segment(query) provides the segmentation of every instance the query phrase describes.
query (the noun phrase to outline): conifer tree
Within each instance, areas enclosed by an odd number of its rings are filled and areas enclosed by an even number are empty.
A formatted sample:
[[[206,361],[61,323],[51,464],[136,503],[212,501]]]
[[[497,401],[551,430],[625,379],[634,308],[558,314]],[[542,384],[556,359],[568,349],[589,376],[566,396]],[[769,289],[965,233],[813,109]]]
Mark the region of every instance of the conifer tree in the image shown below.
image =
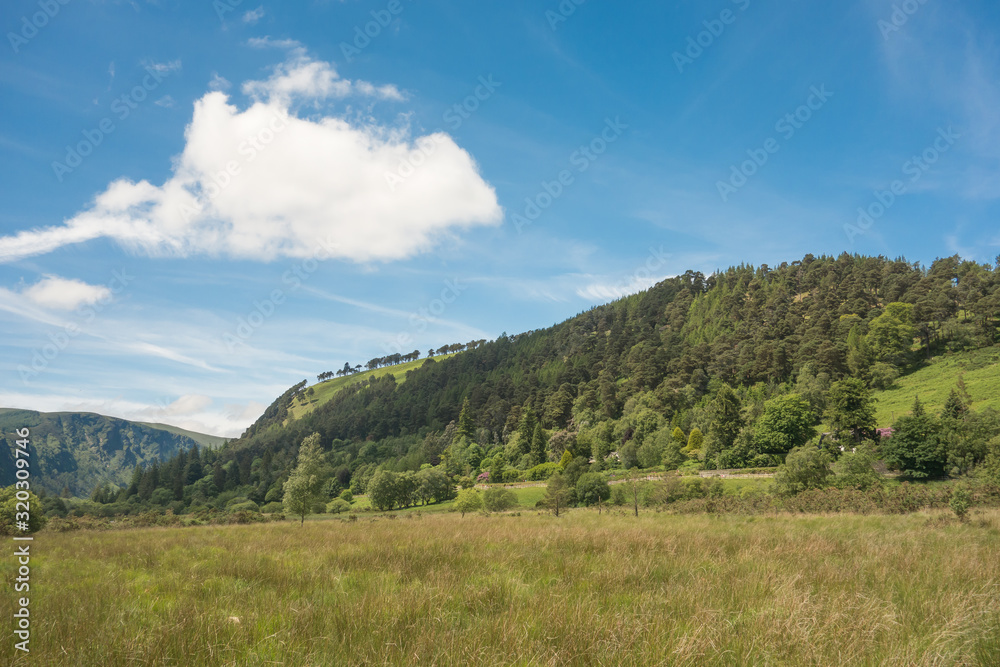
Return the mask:
[[[460,438],[463,437],[467,439],[469,443],[474,442],[475,432],[475,425],[469,404],[468,397],[463,402],[458,423],[456,437]]]
[[[542,429],[541,424],[536,424],[532,435],[531,444],[531,453],[534,465],[538,465],[547,462],[547,446],[548,442]]]

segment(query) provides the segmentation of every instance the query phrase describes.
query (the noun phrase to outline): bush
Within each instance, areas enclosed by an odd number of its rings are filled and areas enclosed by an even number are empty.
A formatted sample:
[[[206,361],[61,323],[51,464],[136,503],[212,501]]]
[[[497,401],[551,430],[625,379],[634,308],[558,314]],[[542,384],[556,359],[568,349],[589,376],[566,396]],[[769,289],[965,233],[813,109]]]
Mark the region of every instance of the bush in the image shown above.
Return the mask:
[[[866,490],[880,486],[883,481],[882,475],[874,469],[876,458],[869,443],[863,443],[853,452],[844,453],[834,466],[837,476],[835,481],[836,485],[845,488],[851,488]]]
[[[652,495],[653,503],[661,505],[666,505],[680,500],[684,497],[687,486],[679,477],[673,476],[669,476],[662,481],[654,483]]]
[[[819,489],[827,485],[828,479],[832,474],[829,456],[824,452],[814,447],[807,446],[793,449],[789,454],[784,465],[779,468],[775,475],[775,483],[779,493],[786,495],[793,495],[809,489]]]
[[[245,500],[244,502],[234,503],[227,504],[227,512],[234,514],[242,512],[259,513],[260,509],[256,502],[249,500]]]
[[[269,502],[260,508],[261,513],[266,514],[282,514],[284,510],[283,502]]]
[[[474,489],[464,489],[459,492],[456,500],[454,504],[455,511],[459,511],[464,518],[465,513],[478,511],[483,508],[483,500],[478,490]]]
[[[350,489],[344,489],[340,494],[339,498],[350,504],[353,503],[354,499],[353,494]]]
[[[518,504],[518,500],[516,494],[510,490],[498,488],[491,488],[483,493],[483,505],[488,512],[502,512],[510,509]]]
[[[900,375],[899,370],[893,365],[882,362],[878,362],[873,365],[869,371],[869,381],[871,386],[875,389],[882,390],[886,390],[891,388]]]
[[[13,485],[0,490],[0,534],[9,535],[27,535],[41,529],[47,521],[41,501],[38,496],[29,491],[17,490]],[[27,522],[28,530],[23,531],[18,528],[17,514],[25,511],[26,507],[28,516]]]
[[[525,479],[532,481],[544,481],[562,469],[559,463],[551,462],[534,466],[525,472]]]
[[[510,466],[506,466],[503,472],[503,480],[495,480],[495,482],[514,483],[524,481],[524,473],[522,471]]]
[[[966,520],[968,511],[971,505],[971,499],[967,490],[963,487],[958,487],[953,492],[948,505],[958,518],[962,521]]]
[[[338,514],[350,511],[351,507],[351,504],[342,498],[336,498],[328,503],[325,508],[325,512],[333,514]]]
[[[577,500],[587,506],[601,502],[609,499],[611,495],[611,491],[607,482],[601,474],[597,473],[585,473],[577,479],[576,490]]]

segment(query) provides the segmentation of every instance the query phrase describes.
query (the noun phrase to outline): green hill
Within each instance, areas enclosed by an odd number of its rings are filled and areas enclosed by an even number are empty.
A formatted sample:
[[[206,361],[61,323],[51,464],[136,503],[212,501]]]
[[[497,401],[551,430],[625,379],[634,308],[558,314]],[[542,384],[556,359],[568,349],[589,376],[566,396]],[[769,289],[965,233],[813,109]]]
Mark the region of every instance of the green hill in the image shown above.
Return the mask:
[[[379,467],[400,473],[435,466],[454,479],[488,473],[510,481],[534,476],[537,464],[562,460],[566,452],[581,471],[592,457],[600,466],[650,468],[684,463],[683,443],[696,429],[703,434],[705,465],[724,467],[774,466],[790,441],[780,438],[766,407],[821,415],[831,384],[849,378],[872,384],[900,371],[899,388],[881,395],[880,426],[910,408],[915,390],[929,406],[939,407],[962,371],[977,409],[994,403],[1000,387],[995,377],[1000,315],[1000,268],[946,256],[927,267],[898,259],[844,254],[836,257],[811,255],[776,267],[740,265],[709,275],[689,271],[549,327],[497,338],[454,355],[416,361],[308,386],[304,380],[285,391],[244,433],[210,456],[213,474],[192,481],[189,461],[178,457],[143,478],[147,489],[165,489],[175,509],[243,497],[259,504],[277,501],[304,439],[317,432],[331,474],[327,493],[348,487],[360,494]],[[983,350],[948,355],[948,349]],[[792,402],[772,402],[793,392]]]
[[[195,445],[213,447],[221,445],[226,439],[190,432],[173,426],[144,424],[91,413],[43,413],[25,410],[0,408],[0,431],[3,444],[0,462],[0,487],[14,483],[14,467],[9,458],[16,428],[29,428],[32,451],[31,481],[33,486],[59,495],[67,487],[72,496],[88,496],[95,486],[107,483],[123,485],[128,483],[137,464],[147,466],[155,460],[165,461]]]
[[[417,360],[328,380],[308,387],[304,392],[294,397],[288,408],[288,413],[285,423],[302,418],[329,401],[344,388],[367,383],[371,380],[392,374],[396,379],[397,385],[406,381],[406,374],[410,371],[418,369],[428,362],[429,358]],[[454,354],[443,354],[433,358],[438,361],[454,356]]]
[[[962,378],[972,400],[972,409],[977,410],[990,407],[1000,410],[1000,345],[972,351],[946,354],[932,358],[927,364],[915,371],[898,379],[891,389],[877,393],[877,418],[879,426],[888,426],[898,417],[909,413],[915,397],[919,397],[921,402],[930,411],[936,413],[941,410],[950,392]]]

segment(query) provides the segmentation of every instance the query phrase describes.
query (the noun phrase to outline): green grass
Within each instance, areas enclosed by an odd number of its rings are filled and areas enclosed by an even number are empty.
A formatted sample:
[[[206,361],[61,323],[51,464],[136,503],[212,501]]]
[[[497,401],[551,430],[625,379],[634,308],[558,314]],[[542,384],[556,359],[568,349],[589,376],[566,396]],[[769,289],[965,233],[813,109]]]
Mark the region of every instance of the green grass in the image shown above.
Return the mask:
[[[390,374],[395,376],[397,384],[405,382],[407,371],[418,369],[430,359],[424,358],[413,361],[369,371],[361,372],[350,376],[335,378],[313,385],[314,395],[293,400],[292,404],[289,409],[288,421],[299,419],[333,398],[336,393],[346,387],[363,382],[367,382],[370,377],[378,378]],[[454,356],[453,353],[433,357],[439,361]]]
[[[1000,347],[992,347],[970,352],[950,354],[935,357],[925,366],[915,372],[900,378],[892,389],[874,393],[877,398],[877,419],[879,426],[888,426],[897,418],[909,413],[916,395],[928,410],[937,413],[943,406],[951,390],[961,376],[973,400],[972,409],[979,410],[988,407],[1000,409]]]
[[[539,487],[517,488],[510,489],[518,498],[518,506],[511,511],[523,511],[527,509],[535,509],[537,501],[541,500],[545,492],[545,486]],[[433,514],[453,511],[454,500],[426,505],[422,505],[380,513],[396,515],[421,514],[428,513]],[[369,499],[367,495],[354,496],[352,508],[355,512],[366,513],[373,510]],[[318,521],[342,518],[342,515],[335,515],[322,514],[308,516],[306,520]]]
[[[638,517],[576,509],[558,518],[533,512],[521,517],[444,514],[340,521],[40,534],[32,545],[31,655],[15,656],[10,635],[0,646],[0,664],[27,665],[627,665],[970,665],[997,665],[1000,641],[1000,511],[989,510],[963,525],[943,513],[883,516],[677,516],[647,512]],[[0,558],[0,579],[12,582],[16,560]],[[13,594],[0,597],[0,616],[12,619]]]

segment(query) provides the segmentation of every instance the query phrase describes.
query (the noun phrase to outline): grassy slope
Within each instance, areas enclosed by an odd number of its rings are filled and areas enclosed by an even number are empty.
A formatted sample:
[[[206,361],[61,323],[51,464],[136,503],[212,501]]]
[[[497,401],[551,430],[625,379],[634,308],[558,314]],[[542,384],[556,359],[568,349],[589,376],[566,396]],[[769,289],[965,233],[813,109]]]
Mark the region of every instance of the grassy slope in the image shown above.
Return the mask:
[[[312,386],[315,392],[313,396],[306,400],[302,398],[294,400],[289,409],[289,420],[299,419],[333,398],[335,394],[345,387],[362,382],[366,382],[369,377],[379,377],[390,374],[394,375],[398,384],[404,383],[406,371],[418,369],[429,360],[426,358],[370,371],[366,371],[349,376],[331,379]],[[433,357],[437,360],[442,360],[454,356],[452,353]]]
[[[920,400],[928,410],[937,413],[943,406],[951,389],[955,387],[959,377],[963,377],[966,386],[973,400],[973,409],[980,410],[987,407],[1000,408],[1000,346],[975,351],[938,356],[932,359],[927,365],[915,372],[900,378],[892,389],[874,394],[878,397],[877,410],[878,426],[889,426],[895,418],[909,413],[916,395]]]
[[[13,638],[0,644],[0,663],[17,665],[219,664],[350,665],[831,665],[996,665],[1000,638],[1000,511],[989,510],[968,524],[921,514],[898,516],[674,516],[647,512],[638,518],[576,509],[560,518],[534,513],[522,517],[442,514],[349,523],[327,522],[40,534],[32,551],[31,655],[14,657]],[[15,595],[0,596],[0,617],[12,618]],[[16,562],[0,559],[0,580],[13,581]]]

